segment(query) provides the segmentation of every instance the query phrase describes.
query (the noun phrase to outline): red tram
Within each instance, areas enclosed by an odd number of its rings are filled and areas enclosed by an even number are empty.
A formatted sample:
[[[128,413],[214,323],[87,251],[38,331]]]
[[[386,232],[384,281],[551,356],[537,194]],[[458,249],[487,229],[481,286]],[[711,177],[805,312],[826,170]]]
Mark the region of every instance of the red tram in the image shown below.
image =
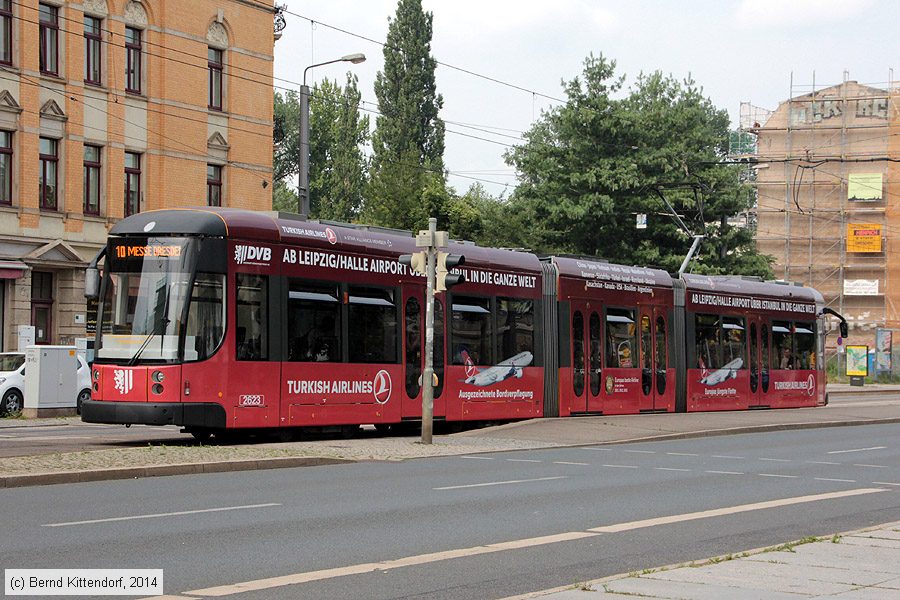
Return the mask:
[[[421,419],[425,291],[425,279],[398,262],[399,255],[416,251],[412,236],[386,230],[306,221],[295,217],[226,209],[187,209],[143,212],[120,221],[111,230],[100,287],[92,398],[81,407],[84,422],[182,426],[199,438],[224,430],[397,424]],[[672,276],[662,271],[567,257],[539,258],[532,254],[453,243],[450,251],[465,255],[465,281],[435,301],[434,418],[450,421],[519,419],[543,416],[728,410],[825,404],[823,298],[813,289],[727,277]]]

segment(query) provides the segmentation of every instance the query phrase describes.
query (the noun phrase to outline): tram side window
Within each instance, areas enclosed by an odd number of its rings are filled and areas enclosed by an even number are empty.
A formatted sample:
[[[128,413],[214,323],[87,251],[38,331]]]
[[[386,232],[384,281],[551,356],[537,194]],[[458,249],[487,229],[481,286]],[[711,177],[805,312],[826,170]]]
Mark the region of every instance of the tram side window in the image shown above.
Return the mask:
[[[185,360],[204,360],[210,357],[221,343],[225,328],[224,275],[198,273],[194,281],[185,334],[186,338]]]
[[[398,363],[398,332],[397,313],[394,290],[385,288],[349,286],[349,313],[348,317],[349,335],[348,344],[351,362],[366,363]]]
[[[497,325],[498,339],[500,346],[498,358],[503,361],[523,352],[534,353],[534,302],[530,300],[499,298],[497,302]]]
[[[695,338],[696,368],[705,369],[717,369],[722,367],[719,349],[719,340],[720,320],[718,315],[695,314]]]
[[[267,309],[268,287],[268,277],[250,274],[236,274],[236,330],[237,360],[268,360],[268,336],[267,332],[268,320]]]
[[[816,369],[816,347],[815,324],[811,323],[797,322],[794,327],[794,344],[796,351],[796,361],[799,369]]]
[[[607,358],[607,366],[613,368],[633,368],[637,366],[634,353],[637,347],[635,321],[635,311],[628,309],[608,308],[606,312]]]
[[[730,317],[726,316],[722,318],[722,346],[724,355],[723,360],[724,364],[734,363],[740,358],[740,367],[733,365],[731,368],[746,368],[746,335],[744,318],[740,317]]]
[[[340,322],[341,310],[339,289],[337,284],[290,279],[289,286],[287,330],[288,340],[288,360],[295,362],[340,362],[342,357],[341,346]]]
[[[794,358],[792,344],[791,327],[791,323],[786,321],[774,321],[772,325],[772,345],[774,353],[773,361],[775,369],[794,369]]]
[[[473,364],[478,365],[491,365],[495,364],[492,348],[492,340],[493,336],[492,325],[493,320],[490,308],[490,298],[459,296],[453,295],[451,322],[451,345],[452,351],[451,364],[459,365],[466,364],[466,354],[470,357]]]

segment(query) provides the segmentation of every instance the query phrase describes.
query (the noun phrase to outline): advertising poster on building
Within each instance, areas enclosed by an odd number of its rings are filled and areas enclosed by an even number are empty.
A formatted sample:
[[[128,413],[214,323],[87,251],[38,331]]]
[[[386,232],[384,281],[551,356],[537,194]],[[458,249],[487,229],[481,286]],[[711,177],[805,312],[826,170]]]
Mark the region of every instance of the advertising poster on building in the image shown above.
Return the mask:
[[[846,375],[850,377],[866,377],[868,374],[868,364],[867,360],[868,354],[868,346],[860,345],[848,345],[846,348]]]
[[[843,285],[843,292],[845,296],[869,296],[878,295],[879,291],[879,280],[855,279],[845,279]]]
[[[865,224],[849,223],[847,233],[847,251],[865,253],[878,252],[882,252],[882,225],[870,223]]]
[[[868,202],[883,200],[883,177],[882,173],[850,173],[848,180],[848,201],[855,202]]]
[[[892,368],[892,331],[887,329],[878,328],[876,331],[876,344],[875,367],[876,372],[890,372]]]

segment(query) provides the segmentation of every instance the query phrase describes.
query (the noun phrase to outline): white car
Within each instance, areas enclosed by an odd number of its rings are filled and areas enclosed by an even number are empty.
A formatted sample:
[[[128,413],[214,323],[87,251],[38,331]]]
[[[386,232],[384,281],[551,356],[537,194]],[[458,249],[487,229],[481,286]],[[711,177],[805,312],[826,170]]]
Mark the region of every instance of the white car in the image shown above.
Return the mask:
[[[0,416],[10,415],[21,411],[24,406],[25,372],[25,353],[0,353]],[[79,414],[83,401],[91,398],[90,368],[81,356],[77,356],[77,382],[76,409]]]

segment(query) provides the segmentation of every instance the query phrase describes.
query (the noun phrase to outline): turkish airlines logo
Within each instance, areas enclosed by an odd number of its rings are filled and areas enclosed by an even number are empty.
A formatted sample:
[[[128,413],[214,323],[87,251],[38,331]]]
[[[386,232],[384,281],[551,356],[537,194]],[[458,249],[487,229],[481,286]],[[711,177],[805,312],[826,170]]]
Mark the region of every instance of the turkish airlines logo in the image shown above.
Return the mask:
[[[477,374],[478,372],[471,357],[466,353],[465,362],[465,373],[467,377],[471,377]]]
[[[807,381],[807,392],[810,397],[814,395],[815,391],[815,379],[814,375],[810,374]]]
[[[387,403],[391,396],[392,390],[392,381],[389,373],[384,370],[380,370],[376,375],[374,379],[374,389],[373,394],[377,403],[382,404]]]
[[[266,265],[270,262],[272,253],[271,248],[243,245],[235,245],[234,261],[238,264],[245,264]]]
[[[328,226],[325,230],[325,232],[328,242],[333,245],[337,243],[337,235],[335,231]]]
[[[121,395],[127,395],[133,388],[133,371],[121,369],[117,369],[113,371],[114,387]]]

